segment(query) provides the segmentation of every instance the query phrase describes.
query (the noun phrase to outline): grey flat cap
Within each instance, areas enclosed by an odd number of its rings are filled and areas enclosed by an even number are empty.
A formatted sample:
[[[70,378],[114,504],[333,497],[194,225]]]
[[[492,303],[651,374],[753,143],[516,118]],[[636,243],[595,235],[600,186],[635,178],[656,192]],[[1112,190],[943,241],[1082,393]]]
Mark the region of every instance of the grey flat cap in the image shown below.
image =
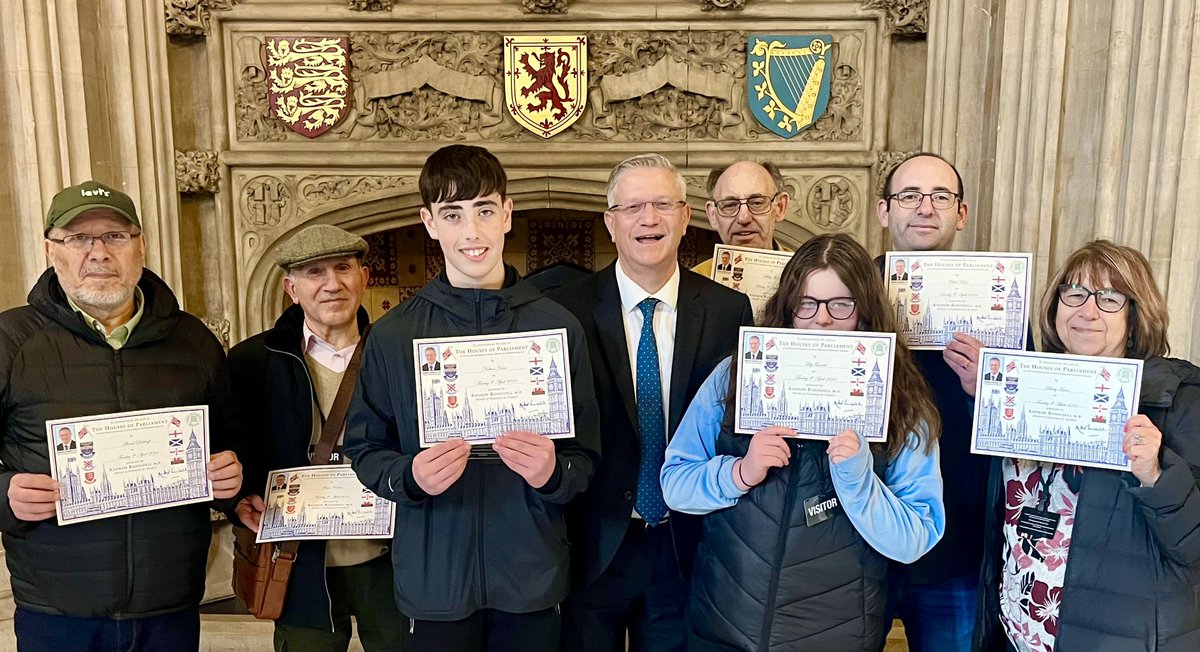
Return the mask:
[[[363,238],[331,225],[314,225],[302,229],[281,246],[277,259],[277,265],[286,270],[320,260],[330,258],[352,256],[362,259],[368,251],[368,245]]]

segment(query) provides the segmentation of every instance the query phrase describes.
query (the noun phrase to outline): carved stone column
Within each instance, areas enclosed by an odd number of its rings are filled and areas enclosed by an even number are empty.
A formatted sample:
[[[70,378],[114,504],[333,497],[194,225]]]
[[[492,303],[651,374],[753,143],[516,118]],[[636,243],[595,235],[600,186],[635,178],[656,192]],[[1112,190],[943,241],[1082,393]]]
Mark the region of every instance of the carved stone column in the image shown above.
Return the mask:
[[[0,61],[6,82],[4,141],[10,145],[0,162],[5,184],[16,192],[4,195],[2,207],[15,218],[4,233],[12,244],[0,257],[0,265],[21,272],[0,290],[0,306],[23,304],[25,293],[45,267],[41,230],[42,218],[53,194],[62,187],[95,177],[128,193],[137,204],[148,238],[147,264],[177,289],[180,277],[176,227],[177,215],[168,91],[166,87],[164,18],[162,0],[130,0],[126,2],[86,2],[78,0],[18,0],[0,3],[0,22],[8,35],[0,41]],[[85,52],[81,34],[90,35]]]
[[[1200,189],[1200,52],[1197,3],[1183,0],[1149,3],[1132,0],[1074,3],[1067,0],[932,0],[924,146],[954,160],[962,171],[972,212],[967,234],[959,239],[960,248],[1033,251],[1036,259],[1035,291],[1039,297],[1048,278],[1069,253],[1088,240],[1104,236],[1147,254],[1172,309],[1170,335],[1174,354],[1200,361],[1200,321],[1188,307],[1200,300],[1200,231],[1194,213],[1195,196]]]

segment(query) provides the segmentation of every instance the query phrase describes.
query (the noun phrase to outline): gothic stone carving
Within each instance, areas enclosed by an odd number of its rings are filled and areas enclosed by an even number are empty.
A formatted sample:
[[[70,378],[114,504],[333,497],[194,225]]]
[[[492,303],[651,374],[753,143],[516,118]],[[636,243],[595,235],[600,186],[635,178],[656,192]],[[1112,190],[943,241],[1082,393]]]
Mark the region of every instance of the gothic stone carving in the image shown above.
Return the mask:
[[[348,8],[352,10],[363,11],[391,11],[394,0],[348,0]]]
[[[889,33],[895,35],[909,37],[918,36],[926,34],[929,9],[929,0],[864,0],[863,7],[867,9],[878,9],[884,11]]]
[[[355,176],[321,175],[302,178],[298,184],[298,197],[305,210],[316,208],[341,201],[348,198],[353,198],[353,203],[359,203],[373,199],[388,197],[414,192],[417,184],[417,176]]]
[[[549,14],[565,14],[567,11],[568,0],[522,0],[522,5],[524,13]]]
[[[876,162],[872,167],[872,176],[874,180],[874,188],[876,192],[876,196],[882,196],[884,191],[883,185],[886,178],[901,162],[910,156],[918,152],[912,151],[889,151],[878,152]]]
[[[700,0],[700,7],[702,11],[723,10],[743,10],[748,0]]]
[[[838,175],[830,175],[820,179],[809,189],[806,204],[811,220],[817,226],[831,231],[843,229],[857,211],[854,185],[848,178]]]
[[[177,191],[182,194],[214,194],[218,192],[220,180],[218,162],[218,156],[216,150],[190,151],[183,151],[175,150],[175,171]]]
[[[269,176],[259,176],[250,180],[244,187],[243,202],[245,206],[244,219],[250,227],[275,227],[282,221],[290,219],[294,209],[291,190],[282,180]]]
[[[202,322],[217,338],[226,351],[230,348],[231,340],[230,329],[231,331],[231,324],[230,320],[222,318],[212,319],[203,317]]]
[[[280,141],[286,138],[287,130],[282,122],[271,116],[267,88],[267,75],[261,63],[254,65],[247,65],[241,70],[235,93],[235,127],[239,138],[263,141]]]
[[[210,27],[210,12],[215,10],[224,11],[231,9],[239,0],[164,0],[164,7],[166,19],[166,30],[168,35],[186,38],[202,38],[208,35]]]

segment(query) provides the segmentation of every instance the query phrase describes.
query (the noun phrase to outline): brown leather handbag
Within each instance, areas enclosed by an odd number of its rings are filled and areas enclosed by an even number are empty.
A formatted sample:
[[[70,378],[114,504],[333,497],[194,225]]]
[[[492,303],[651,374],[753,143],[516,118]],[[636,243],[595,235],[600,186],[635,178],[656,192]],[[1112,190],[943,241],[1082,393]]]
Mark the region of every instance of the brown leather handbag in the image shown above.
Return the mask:
[[[243,602],[250,614],[259,619],[277,620],[282,614],[292,567],[297,557],[298,541],[256,543],[256,533],[245,527],[234,527],[234,562],[232,584],[235,595]],[[328,464],[336,441],[344,426],[352,393],[357,380],[363,348],[370,326],[368,325],[359,341],[344,374],[328,418],[323,425],[321,434],[311,458],[313,465]]]

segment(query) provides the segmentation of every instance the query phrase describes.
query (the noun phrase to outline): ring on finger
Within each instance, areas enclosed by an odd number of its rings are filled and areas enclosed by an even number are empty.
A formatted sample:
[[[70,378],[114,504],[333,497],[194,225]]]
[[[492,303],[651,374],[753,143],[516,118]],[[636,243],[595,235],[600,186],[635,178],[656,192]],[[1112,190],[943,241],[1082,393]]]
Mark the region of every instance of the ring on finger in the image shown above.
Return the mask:
[[[1141,445],[1144,443],[1144,439],[1142,435],[1138,434],[1134,436],[1134,441],[1135,445]]]

